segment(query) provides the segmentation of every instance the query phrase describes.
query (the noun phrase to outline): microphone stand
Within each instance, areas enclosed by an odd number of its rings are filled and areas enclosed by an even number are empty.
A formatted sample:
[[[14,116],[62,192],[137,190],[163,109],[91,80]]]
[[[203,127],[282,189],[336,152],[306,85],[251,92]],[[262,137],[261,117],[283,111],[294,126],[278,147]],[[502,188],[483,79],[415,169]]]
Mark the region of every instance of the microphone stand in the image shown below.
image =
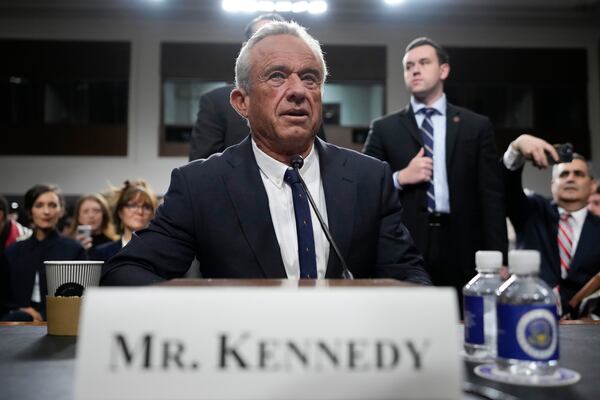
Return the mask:
[[[299,155],[293,155],[291,165],[297,172],[302,187],[316,215],[322,229],[325,234],[328,241],[332,247],[342,266],[342,278],[344,279],[353,280],[354,278],[347,266],[344,259],[319,211],[311,195],[305,182],[300,174],[299,169],[303,166],[304,162],[303,158]]]

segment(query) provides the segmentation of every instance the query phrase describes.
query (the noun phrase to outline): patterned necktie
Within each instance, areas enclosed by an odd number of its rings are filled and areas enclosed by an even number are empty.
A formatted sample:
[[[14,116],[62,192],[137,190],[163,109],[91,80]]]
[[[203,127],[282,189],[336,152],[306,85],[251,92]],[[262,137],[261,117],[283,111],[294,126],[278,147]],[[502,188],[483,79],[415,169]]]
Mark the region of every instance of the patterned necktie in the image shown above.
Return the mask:
[[[305,279],[316,279],[317,275],[314,237],[308,200],[303,190],[298,171],[294,169],[287,169],[284,176],[284,181],[289,184],[292,190],[298,245],[298,250],[300,269],[300,278]]]
[[[434,135],[433,124],[431,118],[437,111],[433,108],[424,108],[418,111],[423,114],[425,118],[423,120],[420,130],[424,146],[424,155],[433,159],[434,141]],[[427,188],[427,208],[429,212],[434,212],[436,208],[435,203],[434,178],[432,175],[432,178],[429,182]]]
[[[561,273],[561,278],[565,279],[568,274],[572,258],[573,238],[573,229],[571,222],[572,214],[565,212],[560,215],[558,226],[557,242],[559,250]]]

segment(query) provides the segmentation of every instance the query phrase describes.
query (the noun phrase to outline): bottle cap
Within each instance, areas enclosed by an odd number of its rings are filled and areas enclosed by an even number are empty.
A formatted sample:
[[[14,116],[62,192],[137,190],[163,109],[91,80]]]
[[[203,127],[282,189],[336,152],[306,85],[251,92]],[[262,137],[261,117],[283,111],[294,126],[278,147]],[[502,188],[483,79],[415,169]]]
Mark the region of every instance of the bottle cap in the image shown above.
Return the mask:
[[[499,251],[477,251],[475,255],[475,260],[477,271],[498,271],[502,264],[502,253]]]
[[[512,274],[524,274],[539,273],[541,260],[540,257],[540,253],[536,250],[511,250],[509,253],[509,272]]]

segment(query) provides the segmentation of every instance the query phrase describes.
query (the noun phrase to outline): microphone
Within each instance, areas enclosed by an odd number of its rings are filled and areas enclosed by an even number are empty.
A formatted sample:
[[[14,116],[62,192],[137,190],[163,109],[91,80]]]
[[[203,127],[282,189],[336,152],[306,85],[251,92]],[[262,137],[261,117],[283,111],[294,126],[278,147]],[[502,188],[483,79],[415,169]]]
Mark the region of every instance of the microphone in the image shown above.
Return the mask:
[[[320,213],[302,177],[299,172],[299,169],[303,167],[304,162],[303,158],[298,154],[291,157],[291,167],[296,170],[298,174],[302,188],[306,195],[312,208],[316,215],[322,229],[327,239],[334,251],[342,266],[342,278],[345,279],[353,280],[354,278],[347,266],[344,259]]]

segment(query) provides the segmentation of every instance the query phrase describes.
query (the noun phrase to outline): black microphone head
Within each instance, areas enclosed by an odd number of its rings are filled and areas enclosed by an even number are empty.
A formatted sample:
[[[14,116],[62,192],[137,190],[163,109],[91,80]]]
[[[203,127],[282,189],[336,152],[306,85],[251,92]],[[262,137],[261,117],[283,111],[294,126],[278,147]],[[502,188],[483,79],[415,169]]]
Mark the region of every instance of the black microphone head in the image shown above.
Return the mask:
[[[297,154],[291,157],[291,166],[295,169],[299,169],[303,167],[304,161],[301,155]]]

